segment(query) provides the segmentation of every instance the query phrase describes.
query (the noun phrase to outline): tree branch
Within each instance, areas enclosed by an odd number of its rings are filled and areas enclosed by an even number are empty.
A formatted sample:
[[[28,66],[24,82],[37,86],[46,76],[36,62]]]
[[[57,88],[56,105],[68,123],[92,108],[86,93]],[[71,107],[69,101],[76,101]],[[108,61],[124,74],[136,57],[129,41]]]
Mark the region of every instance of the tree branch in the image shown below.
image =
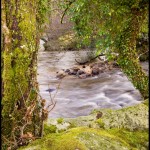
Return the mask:
[[[74,0],[70,2],[69,3],[66,9],[65,9],[63,14],[61,18],[61,24],[62,24],[64,16],[66,15],[66,13],[71,5],[73,4],[71,3],[73,3],[77,0]]]

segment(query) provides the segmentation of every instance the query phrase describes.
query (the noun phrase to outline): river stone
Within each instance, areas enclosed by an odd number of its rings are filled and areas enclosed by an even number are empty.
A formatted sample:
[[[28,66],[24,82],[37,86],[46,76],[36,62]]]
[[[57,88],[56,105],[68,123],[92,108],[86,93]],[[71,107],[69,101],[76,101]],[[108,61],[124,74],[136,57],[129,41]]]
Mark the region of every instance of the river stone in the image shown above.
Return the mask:
[[[68,69],[66,69],[65,72],[69,73],[71,71]]]
[[[65,70],[61,70],[58,72],[57,73],[56,77],[60,79],[64,78],[67,74],[63,71]]]
[[[78,72],[76,71],[80,70],[80,68],[76,66],[70,69],[74,70],[72,71]]]
[[[77,76],[81,75],[85,73],[83,70],[78,70],[77,75]]]
[[[71,69],[70,72],[67,73],[70,75],[76,75],[77,73],[77,71]]]
[[[87,75],[88,74],[82,74],[77,76],[81,79],[86,79]]]
[[[92,74],[94,75],[98,75],[99,73],[99,68],[92,68]]]
[[[89,66],[85,66],[87,67],[83,68],[84,72],[88,75],[91,75],[92,73],[92,68]]]

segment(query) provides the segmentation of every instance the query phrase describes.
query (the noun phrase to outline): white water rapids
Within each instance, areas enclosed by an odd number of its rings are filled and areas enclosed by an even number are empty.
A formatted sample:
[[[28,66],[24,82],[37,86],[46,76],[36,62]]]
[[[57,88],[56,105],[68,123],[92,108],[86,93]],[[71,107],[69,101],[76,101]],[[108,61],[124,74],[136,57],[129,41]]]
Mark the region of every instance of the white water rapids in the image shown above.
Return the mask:
[[[135,89],[132,84],[123,73],[118,68],[110,72],[103,73],[98,76],[85,79],[79,79],[75,77],[67,77],[62,80],[58,90],[51,92],[51,97],[56,96],[53,100],[56,104],[52,111],[49,114],[49,118],[67,117],[75,117],[79,116],[88,115],[93,109],[104,108],[119,109],[123,107],[130,106],[141,103],[141,96],[138,90]],[[79,53],[74,51],[62,52],[57,52],[43,51],[43,47],[39,50],[38,59],[38,76],[39,88],[42,98],[46,99],[47,105],[52,104],[49,92],[46,91],[48,88],[57,89],[58,83],[59,85],[60,80],[56,79],[56,72],[62,69],[66,69],[72,67],[76,64],[75,59],[79,57],[86,52],[81,52]],[[145,68],[148,68],[148,64],[147,62],[143,64]]]

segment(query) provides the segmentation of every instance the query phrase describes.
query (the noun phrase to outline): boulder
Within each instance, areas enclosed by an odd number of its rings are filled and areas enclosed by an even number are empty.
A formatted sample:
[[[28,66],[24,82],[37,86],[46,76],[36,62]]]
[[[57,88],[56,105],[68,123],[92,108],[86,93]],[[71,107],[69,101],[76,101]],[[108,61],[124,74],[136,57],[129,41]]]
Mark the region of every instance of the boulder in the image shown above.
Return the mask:
[[[60,150],[132,150],[147,150],[149,145],[148,136],[148,130],[149,126],[148,119],[148,100],[142,104],[140,104],[118,110],[113,110],[105,109],[95,110],[88,116],[82,116],[75,118],[67,118],[61,119],[48,119],[44,124],[44,136],[40,139],[36,140],[27,146],[18,149],[21,150],[39,150],[43,149]]]

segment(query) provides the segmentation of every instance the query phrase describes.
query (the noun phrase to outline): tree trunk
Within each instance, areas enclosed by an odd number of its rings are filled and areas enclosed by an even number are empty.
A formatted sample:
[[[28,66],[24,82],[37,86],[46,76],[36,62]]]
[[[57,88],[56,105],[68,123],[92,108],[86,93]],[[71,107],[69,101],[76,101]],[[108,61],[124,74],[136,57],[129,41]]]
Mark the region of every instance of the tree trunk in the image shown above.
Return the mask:
[[[37,26],[38,26],[36,18],[37,14],[37,0],[28,1],[30,0],[2,0],[2,32],[4,39],[1,53],[2,53],[2,88],[2,115],[1,113],[2,123],[1,127],[2,135],[2,148],[6,150],[9,146],[12,149],[16,149],[16,147],[29,141],[29,139],[25,139],[25,141],[21,141],[22,136],[28,132],[29,132],[34,136],[39,136],[40,129],[41,123],[41,115],[40,113],[42,108],[40,105],[40,101],[37,97],[38,86],[36,78],[36,68],[37,64],[36,64],[38,45],[39,43],[37,38],[40,34]]]
[[[118,62],[123,71],[131,81],[135,87],[139,90],[141,94],[145,99],[149,97],[148,90],[148,77],[144,71],[143,70],[140,64],[136,51],[136,41],[140,28],[140,26],[145,17],[147,11],[143,8],[144,9],[132,9],[131,12],[131,19],[128,23],[126,27],[122,33],[120,37],[120,41],[119,45],[120,45],[118,50],[119,54]]]

